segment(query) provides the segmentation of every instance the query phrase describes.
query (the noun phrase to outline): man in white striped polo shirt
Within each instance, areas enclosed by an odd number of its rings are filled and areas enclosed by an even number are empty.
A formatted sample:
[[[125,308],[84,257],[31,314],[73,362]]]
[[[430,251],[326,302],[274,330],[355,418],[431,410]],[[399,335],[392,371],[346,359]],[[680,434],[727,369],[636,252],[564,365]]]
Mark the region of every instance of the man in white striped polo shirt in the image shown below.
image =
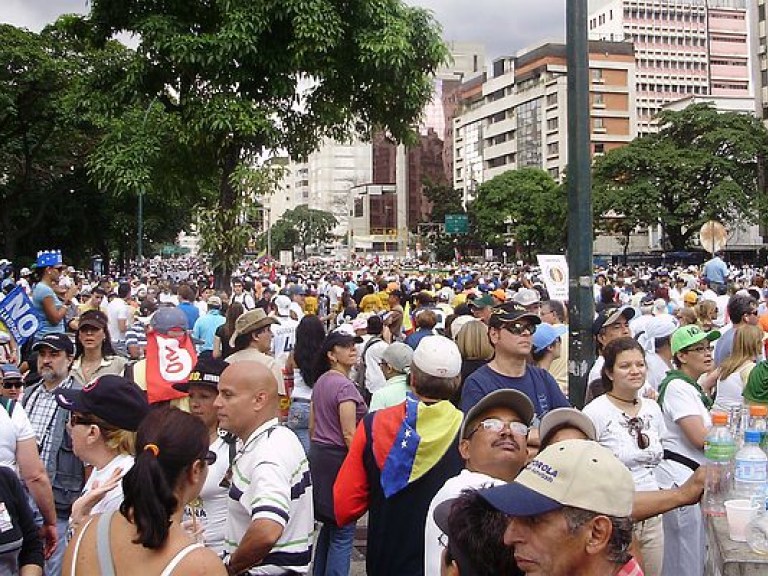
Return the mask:
[[[270,370],[259,362],[245,361],[228,366],[221,375],[216,402],[220,427],[236,435],[243,443],[232,464],[225,543],[225,561],[229,574],[268,575],[290,575],[307,574],[309,569],[314,521],[311,484],[308,463],[303,449],[296,435],[289,429],[279,424],[277,419],[278,401],[277,381]]]

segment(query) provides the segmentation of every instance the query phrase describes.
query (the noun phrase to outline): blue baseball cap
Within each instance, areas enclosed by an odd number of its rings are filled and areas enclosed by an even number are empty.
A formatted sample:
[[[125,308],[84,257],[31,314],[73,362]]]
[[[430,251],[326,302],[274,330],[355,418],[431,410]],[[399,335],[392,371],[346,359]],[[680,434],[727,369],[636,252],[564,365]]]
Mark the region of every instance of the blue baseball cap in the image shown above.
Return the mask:
[[[546,323],[542,323],[536,327],[536,332],[532,335],[533,352],[537,353],[545,349],[554,343],[560,337],[567,333],[568,329],[565,325],[560,325],[554,326]]]

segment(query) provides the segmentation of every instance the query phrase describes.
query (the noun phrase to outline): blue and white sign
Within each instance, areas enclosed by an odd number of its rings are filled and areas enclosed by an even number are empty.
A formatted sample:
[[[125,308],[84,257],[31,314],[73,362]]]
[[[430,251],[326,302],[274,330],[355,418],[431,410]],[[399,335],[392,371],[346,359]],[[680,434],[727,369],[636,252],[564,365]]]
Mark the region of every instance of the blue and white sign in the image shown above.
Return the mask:
[[[13,290],[0,302],[0,319],[6,326],[16,341],[19,345],[23,344],[26,340],[35,334],[39,327],[39,321],[34,312],[33,305],[31,301],[24,290],[20,285]]]

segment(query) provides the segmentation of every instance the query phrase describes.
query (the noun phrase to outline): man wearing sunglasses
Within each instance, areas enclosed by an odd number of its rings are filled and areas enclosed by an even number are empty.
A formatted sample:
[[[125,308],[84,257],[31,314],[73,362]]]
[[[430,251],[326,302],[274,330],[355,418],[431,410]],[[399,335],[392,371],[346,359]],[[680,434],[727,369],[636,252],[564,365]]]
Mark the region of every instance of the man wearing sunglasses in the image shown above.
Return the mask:
[[[458,475],[448,480],[433,498],[427,516],[425,531],[425,576],[436,576],[440,574],[441,556],[444,546],[441,542],[441,532],[434,519],[433,514],[438,505],[447,500],[458,497],[463,490],[494,486],[512,481],[524,467],[527,459],[527,435],[534,413],[534,406],[526,395],[516,390],[505,389],[491,392],[470,409],[464,419],[459,436],[459,450],[465,462],[465,469]]]
[[[465,414],[485,396],[498,389],[514,389],[523,393],[532,401],[537,418],[541,416],[551,409],[571,406],[554,379],[546,370],[531,365],[527,362],[533,346],[532,337],[541,321],[539,316],[513,301],[494,307],[489,320],[488,336],[495,351],[494,359],[474,372],[466,380],[462,391],[460,407]]]
[[[15,365],[11,364],[4,364],[0,366],[0,375],[2,378],[2,389],[0,389],[0,395],[4,400],[3,402],[7,409],[12,405],[8,403],[9,399],[17,402],[21,400],[23,389],[23,381],[21,373]]]

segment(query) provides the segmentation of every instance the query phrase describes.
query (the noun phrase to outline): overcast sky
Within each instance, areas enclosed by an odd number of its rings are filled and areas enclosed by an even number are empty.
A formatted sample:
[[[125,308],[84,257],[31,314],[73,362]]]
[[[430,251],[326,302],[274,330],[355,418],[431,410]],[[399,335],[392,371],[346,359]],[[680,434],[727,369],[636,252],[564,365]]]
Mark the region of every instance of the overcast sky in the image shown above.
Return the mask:
[[[488,60],[503,55],[511,55],[521,49],[547,40],[564,41],[565,31],[565,0],[406,0],[409,4],[422,6],[433,11],[438,21],[442,24],[446,40],[484,43]],[[37,31],[61,14],[75,12],[85,13],[89,6],[88,0],[1,0],[0,20]]]

